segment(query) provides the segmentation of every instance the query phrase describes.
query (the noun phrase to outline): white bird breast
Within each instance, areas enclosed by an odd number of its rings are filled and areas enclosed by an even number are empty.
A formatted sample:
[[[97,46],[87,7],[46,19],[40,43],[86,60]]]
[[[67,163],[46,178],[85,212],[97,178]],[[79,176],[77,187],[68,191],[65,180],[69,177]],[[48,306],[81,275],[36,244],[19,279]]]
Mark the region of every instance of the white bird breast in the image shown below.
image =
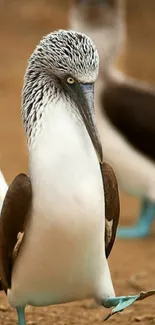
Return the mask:
[[[77,300],[89,297],[100,298],[114,295],[114,293],[108,266],[105,256],[104,236],[105,232],[105,219],[103,183],[99,163],[95,151],[84,124],[70,106],[61,100],[54,105],[50,104],[46,108],[43,125],[37,136],[36,143],[30,153],[30,171],[33,190],[33,201],[30,224],[27,230],[26,238],[13,271],[12,282],[12,289],[9,293],[9,301],[14,306],[20,304],[45,305]]]

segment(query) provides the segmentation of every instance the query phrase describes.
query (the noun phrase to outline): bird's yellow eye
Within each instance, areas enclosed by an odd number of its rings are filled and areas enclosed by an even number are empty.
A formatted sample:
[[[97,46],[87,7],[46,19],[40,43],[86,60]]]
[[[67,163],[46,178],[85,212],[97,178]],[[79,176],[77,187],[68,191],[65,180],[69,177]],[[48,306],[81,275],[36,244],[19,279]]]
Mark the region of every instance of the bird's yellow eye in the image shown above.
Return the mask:
[[[74,84],[75,82],[74,78],[70,77],[67,78],[67,83],[70,84]]]

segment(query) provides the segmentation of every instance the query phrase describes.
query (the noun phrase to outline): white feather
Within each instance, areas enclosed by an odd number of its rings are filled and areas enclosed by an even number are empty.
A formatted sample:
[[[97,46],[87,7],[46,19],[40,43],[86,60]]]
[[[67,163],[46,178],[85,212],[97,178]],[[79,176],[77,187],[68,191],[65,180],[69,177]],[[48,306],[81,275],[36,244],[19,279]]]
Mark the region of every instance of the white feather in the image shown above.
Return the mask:
[[[1,170],[0,171],[0,213],[1,211],[2,206],[7,190],[8,190],[8,186],[5,179],[3,174]]]
[[[104,198],[103,184],[98,160],[91,141],[84,125],[70,107],[65,104],[62,99],[57,102],[46,107],[45,118],[41,131],[37,137],[35,146],[30,152],[30,172],[33,190],[33,203],[30,217],[31,221],[27,230],[25,241],[13,270],[11,291],[9,291],[9,301],[12,306],[27,304],[34,305],[43,305],[61,303],[90,297],[100,299],[115,295],[105,254],[105,245],[104,241],[105,225]]]

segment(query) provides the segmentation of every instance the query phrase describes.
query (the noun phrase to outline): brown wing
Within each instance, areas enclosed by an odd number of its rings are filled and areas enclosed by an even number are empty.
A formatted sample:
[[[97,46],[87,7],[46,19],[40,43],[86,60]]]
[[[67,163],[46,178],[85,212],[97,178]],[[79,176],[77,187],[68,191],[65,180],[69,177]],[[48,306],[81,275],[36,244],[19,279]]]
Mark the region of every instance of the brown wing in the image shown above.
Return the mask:
[[[101,166],[101,170],[103,179],[105,198],[105,243],[106,257],[108,258],[114,243],[118,224],[119,220],[120,210],[120,205],[118,188],[117,181],[115,174],[113,170],[108,163],[103,163]]]
[[[126,84],[115,80],[111,79],[106,82],[102,96],[102,101],[104,112],[107,116],[112,125],[119,131],[120,135],[124,137],[133,147],[144,155],[148,157],[153,161],[155,160],[155,148],[154,144],[155,134],[155,127],[154,123],[155,119],[155,92],[146,90],[148,89],[141,89],[137,87],[141,84],[135,80],[137,86],[128,84],[126,78]]]
[[[0,268],[1,284],[4,290],[5,290],[11,286],[11,280],[12,258],[14,248],[17,243],[17,237],[18,233],[23,232],[27,214],[30,205],[32,194],[31,183],[28,177],[24,174],[19,174],[13,181],[10,186],[7,192],[3,203],[0,220]]]

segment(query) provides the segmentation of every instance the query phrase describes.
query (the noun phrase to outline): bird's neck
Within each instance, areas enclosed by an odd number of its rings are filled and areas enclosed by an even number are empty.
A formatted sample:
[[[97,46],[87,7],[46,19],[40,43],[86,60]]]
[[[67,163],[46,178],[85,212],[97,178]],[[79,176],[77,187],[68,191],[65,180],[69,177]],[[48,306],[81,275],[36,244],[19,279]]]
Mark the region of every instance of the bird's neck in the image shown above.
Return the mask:
[[[117,61],[118,68],[126,74],[140,80],[146,80],[152,83],[155,83],[154,64],[155,66],[154,53],[154,44],[155,30],[154,19],[155,5],[155,1],[150,1],[148,6],[147,0],[140,0],[136,1],[136,6],[134,0],[128,0],[125,2],[126,20],[126,37],[124,45],[120,54]]]
[[[43,193],[47,193],[48,198],[50,189],[55,187],[55,191],[59,191],[56,186],[68,189],[68,191],[71,186],[73,178],[75,178],[75,184],[79,182],[79,177],[83,178],[85,173],[92,161],[93,166],[98,166],[97,156],[85,126],[83,122],[77,114],[76,108],[72,107],[61,99],[54,103],[50,103],[45,109],[45,113],[44,120],[33,145],[29,150],[29,159],[30,173],[33,190],[38,193],[40,190],[40,197]]]
[[[125,34],[125,29],[124,6],[122,0],[117,0],[115,5],[112,9],[110,6],[106,9],[104,5],[100,3],[92,5],[89,4],[89,1],[82,5],[74,6],[72,9],[70,17],[70,22],[71,28],[77,30],[86,34],[94,41],[99,53],[100,58],[104,64],[101,68],[102,71],[112,64],[120,48],[124,38]]]

